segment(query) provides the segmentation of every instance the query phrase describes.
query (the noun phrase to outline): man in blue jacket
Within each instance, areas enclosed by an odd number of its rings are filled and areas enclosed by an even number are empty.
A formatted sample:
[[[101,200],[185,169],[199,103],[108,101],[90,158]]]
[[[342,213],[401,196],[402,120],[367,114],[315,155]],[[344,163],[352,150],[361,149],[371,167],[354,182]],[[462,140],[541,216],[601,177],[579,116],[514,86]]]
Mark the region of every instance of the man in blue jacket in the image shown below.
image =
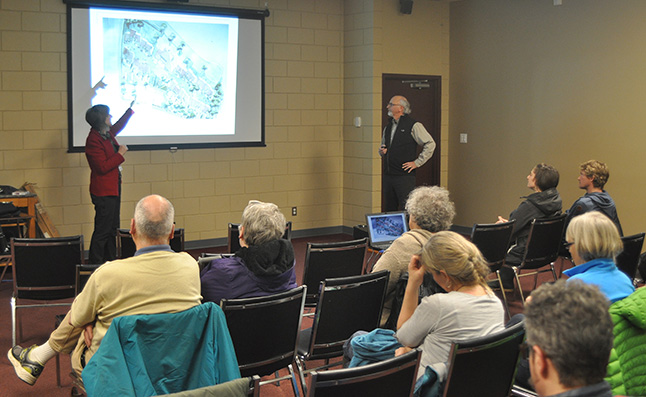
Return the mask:
[[[614,222],[619,232],[620,236],[623,236],[622,228],[617,213],[615,203],[611,197],[604,189],[609,177],[609,172],[606,164],[595,160],[590,160],[580,165],[580,174],[578,178],[579,189],[587,190],[585,194],[574,202],[570,209],[566,213],[567,215],[565,229],[572,219],[576,216],[591,211],[598,211],[604,214]]]

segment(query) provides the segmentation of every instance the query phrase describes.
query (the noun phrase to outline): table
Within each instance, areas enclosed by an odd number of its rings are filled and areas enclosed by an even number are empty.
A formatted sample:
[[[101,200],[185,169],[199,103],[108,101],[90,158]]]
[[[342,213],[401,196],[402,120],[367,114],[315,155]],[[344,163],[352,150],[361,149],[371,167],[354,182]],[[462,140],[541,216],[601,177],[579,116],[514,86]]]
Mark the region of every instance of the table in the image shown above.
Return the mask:
[[[36,194],[32,193],[27,194],[19,195],[0,195],[0,202],[12,202],[16,207],[21,208],[26,208],[28,213],[31,217],[29,223],[28,232],[30,238],[36,238],[36,205],[38,198]]]

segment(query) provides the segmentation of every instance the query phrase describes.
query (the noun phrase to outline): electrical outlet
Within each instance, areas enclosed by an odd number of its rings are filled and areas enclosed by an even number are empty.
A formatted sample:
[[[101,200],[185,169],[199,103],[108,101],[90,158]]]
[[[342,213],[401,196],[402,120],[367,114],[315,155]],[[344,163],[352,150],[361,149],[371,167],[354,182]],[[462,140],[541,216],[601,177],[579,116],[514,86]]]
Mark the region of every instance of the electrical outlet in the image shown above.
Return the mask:
[[[463,144],[468,142],[467,133],[460,133],[459,138],[460,136],[460,143],[464,143]]]
[[[292,216],[297,216],[297,207],[292,207]]]

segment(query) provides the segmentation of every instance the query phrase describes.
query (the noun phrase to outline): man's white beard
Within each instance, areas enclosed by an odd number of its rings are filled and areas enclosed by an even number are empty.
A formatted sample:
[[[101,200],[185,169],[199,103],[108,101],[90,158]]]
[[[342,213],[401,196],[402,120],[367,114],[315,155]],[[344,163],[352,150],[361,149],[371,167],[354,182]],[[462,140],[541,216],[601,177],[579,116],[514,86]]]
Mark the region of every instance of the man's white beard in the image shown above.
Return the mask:
[[[389,117],[393,117],[393,115],[392,111],[388,110],[388,115]]]

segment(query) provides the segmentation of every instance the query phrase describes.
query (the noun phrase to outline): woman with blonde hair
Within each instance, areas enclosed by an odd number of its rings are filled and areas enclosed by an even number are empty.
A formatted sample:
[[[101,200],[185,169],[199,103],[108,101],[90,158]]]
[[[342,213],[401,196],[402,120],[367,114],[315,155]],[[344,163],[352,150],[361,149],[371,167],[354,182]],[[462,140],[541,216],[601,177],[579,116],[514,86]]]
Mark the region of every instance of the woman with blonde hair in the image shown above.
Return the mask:
[[[597,285],[611,302],[615,302],[628,296],[635,290],[630,278],[617,268],[614,261],[617,255],[624,249],[617,226],[608,216],[597,211],[590,211],[578,216],[574,217],[568,226],[566,233],[566,245],[571,253],[573,262],[576,266],[563,272],[572,279],[578,279],[584,282]]]
[[[404,347],[397,350],[396,356],[412,348],[421,347],[422,355],[418,378],[423,376],[426,368],[430,368],[437,374],[438,384],[446,378],[446,364],[452,342],[475,338],[504,330],[504,310],[501,302],[487,285],[485,278],[489,271],[487,264],[476,246],[457,233],[446,231],[442,231],[433,235],[424,246],[421,253],[413,256],[408,266],[409,278],[397,326],[396,337]],[[431,273],[436,282],[448,292],[444,294],[435,294],[425,298],[418,305],[418,290],[423,280],[425,271]]]

